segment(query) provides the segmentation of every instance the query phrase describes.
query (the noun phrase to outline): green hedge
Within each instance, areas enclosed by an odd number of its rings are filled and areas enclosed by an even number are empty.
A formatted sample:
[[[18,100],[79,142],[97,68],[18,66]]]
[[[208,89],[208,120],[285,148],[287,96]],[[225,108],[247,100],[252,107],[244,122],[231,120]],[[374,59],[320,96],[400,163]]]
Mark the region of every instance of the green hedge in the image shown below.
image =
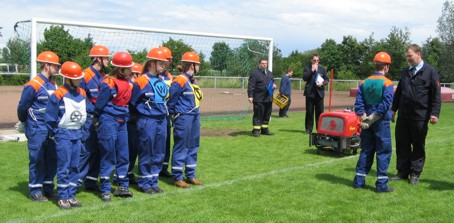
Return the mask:
[[[3,74],[1,75],[0,76],[0,85],[3,86],[21,86],[28,82],[30,79],[30,75],[28,74]],[[55,75],[54,78],[55,82],[60,85],[63,81],[62,77],[60,75]]]

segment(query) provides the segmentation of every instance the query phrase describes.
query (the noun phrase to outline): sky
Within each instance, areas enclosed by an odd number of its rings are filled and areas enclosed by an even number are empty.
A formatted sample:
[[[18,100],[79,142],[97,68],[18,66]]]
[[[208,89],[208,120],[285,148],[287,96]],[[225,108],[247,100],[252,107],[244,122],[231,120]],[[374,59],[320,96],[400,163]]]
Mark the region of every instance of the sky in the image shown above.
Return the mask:
[[[0,10],[0,32],[3,36],[0,40],[0,47],[4,47],[6,43],[14,34],[14,24],[19,21],[29,20],[33,17],[41,18],[150,28],[171,30],[273,38],[274,42],[282,52],[283,56],[287,56],[293,51],[297,50],[301,52],[318,48],[327,39],[334,39],[337,43],[341,42],[344,36],[351,35],[361,42],[372,34],[376,41],[387,37],[393,26],[402,29],[407,27],[411,34],[410,38],[413,43],[422,44],[428,37],[436,37],[437,21],[441,14],[444,0],[323,0],[314,1],[300,0],[189,0],[184,1],[170,0],[163,1],[141,0],[80,0],[76,1],[58,0],[14,0],[2,2]]]

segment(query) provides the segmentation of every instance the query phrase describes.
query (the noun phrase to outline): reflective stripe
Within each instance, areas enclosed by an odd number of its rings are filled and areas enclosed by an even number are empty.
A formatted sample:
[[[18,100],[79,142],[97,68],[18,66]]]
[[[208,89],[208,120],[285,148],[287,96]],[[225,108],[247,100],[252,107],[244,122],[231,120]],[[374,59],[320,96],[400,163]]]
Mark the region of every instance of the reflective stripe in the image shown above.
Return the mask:
[[[253,129],[260,130],[262,128],[259,126],[253,126]]]
[[[64,188],[70,187],[69,186],[69,184],[57,184],[57,187]]]
[[[130,175],[134,173],[133,172],[129,172],[126,174]],[[115,175],[116,175],[116,174],[115,173]]]
[[[159,174],[152,174],[153,177],[159,177]]]
[[[118,175],[118,178],[121,179],[125,178],[127,176],[125,175]]]
[[[388,179],[388,176],[378,176],[377,179]]]
[[[93,88],[88,90],[91,92],[98,92],[98,88]]]
[[[42,187],[44,185],[40,184],[29,184],[29,187],[34,188]]]
[[[78,182],[83,183],[83,179],[79,179]]]
[[[368,174],[356,173],[357,177],[358,176],[366,177],[367,175]]]
[[[40,96],[36,98],[39,100],[48,100],[49,97],[47,96]]]
[[[53,181],[43,181],[43,184],[53,184]]]
[[[268,125],[263,125],[260,127],[264,128],[268,128]]]
[[[72,182],[68,184],[71,186],[72,186],[76,187],[77,185],[78,184]]]
[[[169,163],[168,162],[164,162],[163,165],[168,165]]]
[[[198,165],[194,164],[190,164],[192,165],[186,165],[186,167],[196,167]]]
[[[192,92],[183,92],[183,95],[194,95],[194,93]]]
[[[97,181],[97,178],[89,176],[86,176],[86,179],[89,180]]]
[[[147,175],[143,176],[139,175],[138,178],[150,178],[153,176],[151,175]]]
[[[182,170],[184,168],[182,167],[172,167],[172,169],[178,170]]]
[[[104,179],[109,180],[111,178],[108,176],[100,176],[100,179]]]

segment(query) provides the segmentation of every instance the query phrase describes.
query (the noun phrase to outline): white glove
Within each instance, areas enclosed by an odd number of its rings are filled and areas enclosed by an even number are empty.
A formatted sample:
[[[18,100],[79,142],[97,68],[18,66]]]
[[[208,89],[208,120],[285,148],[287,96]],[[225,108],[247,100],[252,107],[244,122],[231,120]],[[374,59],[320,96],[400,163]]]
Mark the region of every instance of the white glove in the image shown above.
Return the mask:
[[[363,113],[360,117],[361,122],[363,122],[367,117],[366,113]]]
[[[362,120],[361,124],[361,128],[363,129],[367,129],[371,127],[373,123],[380,119],[382,117],[378,115],[375,112],[373,113],[365,118],[366,119]]]
[[[24,133],[25,129],[25,126],[23,122],[19,122],[15,124],[15,129],[20,133]]]

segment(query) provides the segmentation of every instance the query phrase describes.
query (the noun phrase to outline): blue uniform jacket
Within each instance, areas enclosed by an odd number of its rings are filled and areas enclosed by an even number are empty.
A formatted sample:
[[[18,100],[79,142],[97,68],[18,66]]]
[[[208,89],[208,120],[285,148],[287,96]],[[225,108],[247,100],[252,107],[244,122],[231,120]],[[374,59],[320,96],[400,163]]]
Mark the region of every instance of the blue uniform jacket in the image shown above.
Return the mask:
[[[360,83],[357,94],[355,104],[355,112],[360,116],[365,112],[368,116],[374,112],[379,115],[385,120],[391,120],[391,114],[390,107],[393,101],[393,95],[394,85],[392,81],[387,78],[381,73],[376,72]]]
[[[94,68],[91,65],[83,71],[84,73],[84,79],[83,77],[81,84],[78,86],[85,90],[88,100],[92,103],[89,103],[87,107],[87,111],[90,115],[94,113],[94,106],[98,97],[99,93],[99,86],[103,79],[104,75],[105,74],[101,73]]]
[[[24,85],[24,88],[18,105],[17,112],[18,118],[21,122],[25,122],[29,117],[31,120],[44,121],[44,112],[48,102],[51,93],[56,90],[56,85],[54,81],[47,78],[42,74],[40,73]],[[41,126],[39,127],[45,129],[45,126]]]
[[[63,99],[64,97],[77,102],[85,101],[87,105],[91,103],[86,100],[86,93],[82,88],[78,88],[71,91],[69,86],[65,84],[58,89],[51,95],[50,99],[46,108],[45,119],[46,125],[49,130],[50,136],[61,137],[71,140],[79,139],[82,138],[82,129],[75,129],[59,128],[58,126],[65,112],[65,104]]]
[[[128,121],[129,115],[128,103],[130,102],[131,96],[131,87],[129,84],[128,80],[124,80],[110,77],[106,77],[101,83],[99,87],[99,94],[95,104],[94,117],[98,118],[102,114],[107,114],[115,119],[124,121]]]
[[[160,87],[166,87],[166,97],[168,93],[168,88],[163,81],[158,79],[158,77],[154,76],[147,72],[147,73],[140,76],[134,82],[130,104],[133,106],[140,116],[151,117],[157,117],[166,116],[168,112],[167,110],[166,103],[155,103],[155,90],[150,83],[150,79],[156,78],[160,83],[164,83]]]
[[[196,115],[200,113],[199,108],[196,108],[195,98],[194,97],[194,93],[190,85],[193,84],[198,84],[194,77],[189,75],[186,73],[182,73],[173,80],[170,89],[170,98],[168,102],[168,108],[170,114],[176,114],[178,113],[183,114],[187,114]]]
[[[291,83],[290,78],[286,75],[284,75],[281,80],[280,89],[279,87],[279,92],[284,95],[289,96],[291,95]]]

